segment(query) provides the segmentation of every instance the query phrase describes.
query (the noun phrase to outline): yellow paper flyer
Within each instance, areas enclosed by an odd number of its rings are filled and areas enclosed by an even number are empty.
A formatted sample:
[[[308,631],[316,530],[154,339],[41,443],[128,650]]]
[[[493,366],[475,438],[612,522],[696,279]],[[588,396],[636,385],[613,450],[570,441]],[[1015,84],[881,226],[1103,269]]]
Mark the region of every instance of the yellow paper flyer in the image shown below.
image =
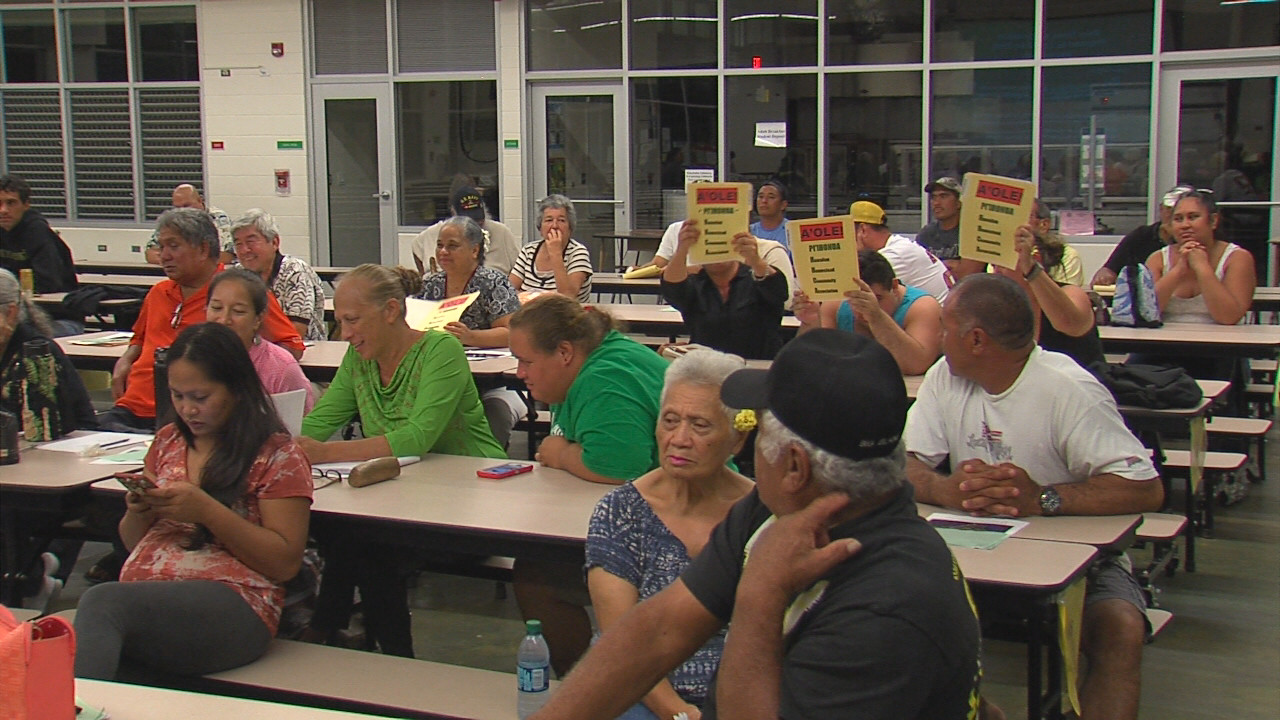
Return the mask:
[[[689,249],[688,264],[702,264],[725,261],[739,258],[732,248],[732,241],[735,235],[748,231],[753,189],[749,183],[698,183],[686,185],[688,217],[697,221],[701,234],[698,241]]]
[[[844,215],[820,218],[788,221],[787,232],[798,282],[810,299],[816,301],[842,299],[845,293],[858,287],[853,279],[860,277],[857,247],[852,216]]]
[[[1029,182],[999,176],[968,173],[965,178],[961,209],[959,253],[961,257],[1011,268],[1016,268],[1017,256],[1014,244],[1014,235],[1017,228],[1029,222],[1032,213],[1036,188]]]
[[[479,291],[465,295],[457,296],[440,301],[425,300],[414,298],[406,298],[406,321],[410,327],[416,330],[441,330],[449,323],[459,321],[463,312],[479,297]]]

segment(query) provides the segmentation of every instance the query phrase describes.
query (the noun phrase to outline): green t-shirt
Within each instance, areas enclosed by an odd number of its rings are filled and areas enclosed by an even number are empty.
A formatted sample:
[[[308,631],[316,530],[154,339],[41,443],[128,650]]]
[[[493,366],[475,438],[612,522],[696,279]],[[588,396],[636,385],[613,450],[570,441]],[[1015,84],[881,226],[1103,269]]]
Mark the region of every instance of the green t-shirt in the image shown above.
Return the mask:
[[[563,402],[552,406],[552,432],[581,445],[583,463],[591,472],[617,479],[632,479],[658,466],[655,430],[664,375],[669,363],[655,352],[615,331],[610,331],[584,363]]]
[[[382,386],[376,361],[362,359],[352,348],[347,351],[330,386],[303,421],[301,434],[323,442],[358,414],[366,437],[385,436],[395,456],[424,455],[430,452],[505,459],[506,455],[492,435],[461,344],[454,335],[429,330],[416,342],[401,361],[389,384]]]

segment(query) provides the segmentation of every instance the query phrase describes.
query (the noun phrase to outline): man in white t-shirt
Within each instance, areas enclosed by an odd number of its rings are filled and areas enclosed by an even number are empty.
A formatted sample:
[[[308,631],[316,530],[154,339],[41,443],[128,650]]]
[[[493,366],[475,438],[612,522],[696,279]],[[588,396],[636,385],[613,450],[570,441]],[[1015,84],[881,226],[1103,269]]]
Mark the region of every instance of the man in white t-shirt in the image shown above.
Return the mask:
[[[945,264],[924,247],[903,236],[891,233],[887,226],[887,215],[881,207],[871,201],[857,201],[850,206],[850,213],[855,224],[855,235],[860,250],[872,250],[878,252],[890,262],[899,281],[908,286],[917,288],[930,294],[940,303],[945,301],[950,287],[954,284],[950,273]]]
[[[485,266],[499,271],[505,275],[510,273],[521,248],[519,241],[505,224],[488,217],[480,196],[474,187],[464,186],[455,191],[450,199],[450,209],[453,216],[468,216],[480,225],[485,237]],[[427,228],[414,238],[411,248],[417,268],[424,275],[430,272],[431,260],[434,256],[436,243],[444,221],[440,221]]]
[[[943,309],[943,360],[928,371],[908,416],[904,439],[908,454],[907,471],[919,501],[984,515],[1103,515],[1136,513],[1160,509],[1164,491],[1146,450],[1127,429],[1108,390],[1069,357],[1036,347],[1034,317],[1027,296],[1013,280],[989,273],[970,276],[953,288]],[[1145,598],[1130,570],[1125,554],[1103,554],[1089,570],[1082,630],[1082,650],[1089,661],[1082,688],[1082,718],[1136,718],[1140,693],[1142,647],[1146,637]]]

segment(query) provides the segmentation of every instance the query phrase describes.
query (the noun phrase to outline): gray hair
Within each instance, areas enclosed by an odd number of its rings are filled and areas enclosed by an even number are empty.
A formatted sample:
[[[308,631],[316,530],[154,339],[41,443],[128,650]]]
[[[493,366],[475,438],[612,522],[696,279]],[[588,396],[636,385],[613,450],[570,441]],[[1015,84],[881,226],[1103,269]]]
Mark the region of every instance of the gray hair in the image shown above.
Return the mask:
[[[171,229],[193,246],[204,246],[210,259],[218,259],[221,248],[218,230],[211,216],[207,211],[194,208],[172,208],[161,214],[157,220],[156,227],[157,234],[165,229]]]
[[[35,327],[39,333],[48,337],[52,337],[54,332],[50,319],[45,312],[31,303],[22,293],[19,281],[15,275],[7,269],[0,268],[0,310],[16,305],[18,309],[18,323],[23,324],[29,324]]]
[[[714,387],[718,389],[729,375],[745,366],[745,361],[739,356],[706,348],[693,350],[675,359],[665,372],[664,383],[660,397],[660,403],[665,404],[669,390],[675,385],[684,384]],[[728,420],[732,424],[738,411],[720,402],[720,405]]]
[[[478,248],[477,264],[483,265],[485,256],[485,233],[478,223],[470,217],[462,215],[454,215],[442,222],[441,232],[447,227],[457,227],[460,231],[464,240],[470,247]]]
[[[555,209],[564,209],[568,220],[570,237],[573,233],[577,223],[576,211],[572,202],[567,196],[560,194],[551,194],[539,201],[536,208],[537,228],[541,229],[544,214],[546,210]]]
[[[229,231],[233,238],[240,230],[251,228],[255,230],[266,240],[273,241],[279,237],[279,231],[278,226],[273,216],[260,208],[251,208],[239,217],[232,223]]]
[[[808,456],[815,481],[825,488],[846,494],[855,503],[883,494],[905,485],[907,481],[905,470],[905,450],[901,441],[888,456],[859,460],[849,459],[819,448],[790,430],[769,411],[763,411],[760,418],[760,429],[756,441],[760,453],[770,463],[776,462],[785,447],[792,444],[799,446]]]

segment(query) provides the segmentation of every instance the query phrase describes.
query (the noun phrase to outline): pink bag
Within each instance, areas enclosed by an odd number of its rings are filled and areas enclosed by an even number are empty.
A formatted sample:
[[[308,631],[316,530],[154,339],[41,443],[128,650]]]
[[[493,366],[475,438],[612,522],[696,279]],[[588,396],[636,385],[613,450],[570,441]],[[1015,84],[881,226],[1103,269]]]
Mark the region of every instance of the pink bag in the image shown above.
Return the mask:
[[[75,649],[74,631],[70,623],[59,617],[50,616],[19,624],[7,608],[0,606],[0,718],[7,720],[74,720],[76,714],[74,698],[74,674],[73,669]]]

